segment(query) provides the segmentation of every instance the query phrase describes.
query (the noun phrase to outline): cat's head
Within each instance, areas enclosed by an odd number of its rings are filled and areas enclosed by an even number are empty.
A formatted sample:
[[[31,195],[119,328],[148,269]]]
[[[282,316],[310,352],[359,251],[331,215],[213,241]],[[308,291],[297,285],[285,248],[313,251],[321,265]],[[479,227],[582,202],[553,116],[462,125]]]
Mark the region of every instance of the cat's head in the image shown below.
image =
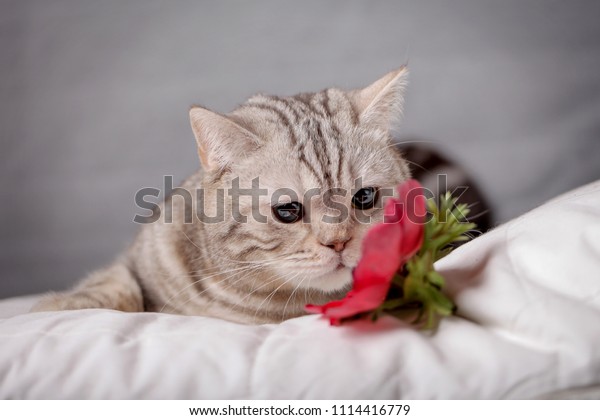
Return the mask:
[[[204,172],[203,183],[207,213],[215,214],[217,207],[224,205],[224,222],[206,223],[212,257],[217,263],[233,268],[250,264],[255,269],[248,277],[296,288],[310,288],[328,292],[343,290],[351,284],[351,271],[360,258],[362,238],[371,224],[382,221],[382,200],[396,185],[409,177],[407,165],[393,144],[389,130],[401,113],[407,70],[403,67],[386,75],[364,89],[349,91],[334,89],[289,97],[255,96],[228,115],[222,115],[200,107],[193,107],[190,112],[191,122]]]

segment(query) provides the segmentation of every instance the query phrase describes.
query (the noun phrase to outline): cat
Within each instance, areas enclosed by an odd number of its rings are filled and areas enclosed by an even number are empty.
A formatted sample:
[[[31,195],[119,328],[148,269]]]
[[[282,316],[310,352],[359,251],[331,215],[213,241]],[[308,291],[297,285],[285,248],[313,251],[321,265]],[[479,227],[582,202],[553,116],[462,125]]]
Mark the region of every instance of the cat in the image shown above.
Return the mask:
[[[70,291],[47,295],[34,307],[34,311],[103,308],[132,312],[148,311],[214,317],[245,324],[276,323],[305,314],[304,307],[306,303],[321,304],[343,297],[352,285],[352,270],[360,258],[362,240],[369,226],[382,220],[384,193],[411,177],[408,164],[389,133],[401,114],[408,71],[402,66],[362,89],[344,91],[336,88],[288,97],[255,95],[226,116],[199,106],[191,107],[190,119],[202,168],[185,181],[177,192],[164,200],[155,221],[144,225],[130,248],[109,267],[91,274]],[[250,188],[263,191],[259,196],[233,196],[230,191]],[[197,199],[186,200],[188,193]]]

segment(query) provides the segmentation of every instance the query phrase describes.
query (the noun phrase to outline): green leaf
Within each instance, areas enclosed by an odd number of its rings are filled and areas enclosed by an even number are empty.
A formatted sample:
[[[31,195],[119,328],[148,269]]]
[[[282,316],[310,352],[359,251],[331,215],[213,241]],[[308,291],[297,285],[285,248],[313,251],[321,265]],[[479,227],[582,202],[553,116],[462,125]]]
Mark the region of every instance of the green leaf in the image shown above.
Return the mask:
[[[432,284],[440,288],[444,286],[445,282],[444,278],[440,274],[435,271],[430,271],[427,275],[427,280]]]

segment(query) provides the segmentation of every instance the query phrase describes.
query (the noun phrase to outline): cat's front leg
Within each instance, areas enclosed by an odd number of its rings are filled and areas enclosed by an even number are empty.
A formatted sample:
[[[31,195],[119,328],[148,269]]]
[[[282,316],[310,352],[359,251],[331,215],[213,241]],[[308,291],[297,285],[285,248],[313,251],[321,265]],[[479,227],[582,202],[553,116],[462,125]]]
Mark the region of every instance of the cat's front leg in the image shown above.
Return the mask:
[[[72,290],[61,293],[52,293],[45,296],[31,309],[32,312],[53,311],[100,308],[111,309],[129,312],[144,312],[144,306],[141,288],[137,280],[125,264],[118,263],[103,270],[91,274]]]

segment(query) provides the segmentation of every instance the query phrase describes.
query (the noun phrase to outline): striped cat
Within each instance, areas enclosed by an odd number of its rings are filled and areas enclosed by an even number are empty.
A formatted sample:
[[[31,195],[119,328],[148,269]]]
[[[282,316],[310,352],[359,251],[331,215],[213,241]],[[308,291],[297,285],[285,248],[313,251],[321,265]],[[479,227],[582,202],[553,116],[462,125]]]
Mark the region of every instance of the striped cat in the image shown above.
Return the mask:
[[[371,224],[382,220],[383,194],[411,176],[407,163],[388,133],[400,114],[407,70],[403,67],[386,75],[364,89],[349,91],[329,89],[313,94],[302,94],[291,97],[255,96],[229,114],[221,115],[201,107],[193,107],[189,113],[203,169],[186,180],[177,192],[163,201],[156,221],[144,225],[130,249],[110,266],[91,275],[69,292],[45,296],[33,310],[39,311],[88,308],[109,308],[124,311],[154,311],[179,314],[212,316],[240,323],[271,323],[302,315],[305,303],[321,304],[342,297],[350,287],[352,269],[360,258],[361,239]],[[237,196],[231,192],[252,190],[261,194]]]

